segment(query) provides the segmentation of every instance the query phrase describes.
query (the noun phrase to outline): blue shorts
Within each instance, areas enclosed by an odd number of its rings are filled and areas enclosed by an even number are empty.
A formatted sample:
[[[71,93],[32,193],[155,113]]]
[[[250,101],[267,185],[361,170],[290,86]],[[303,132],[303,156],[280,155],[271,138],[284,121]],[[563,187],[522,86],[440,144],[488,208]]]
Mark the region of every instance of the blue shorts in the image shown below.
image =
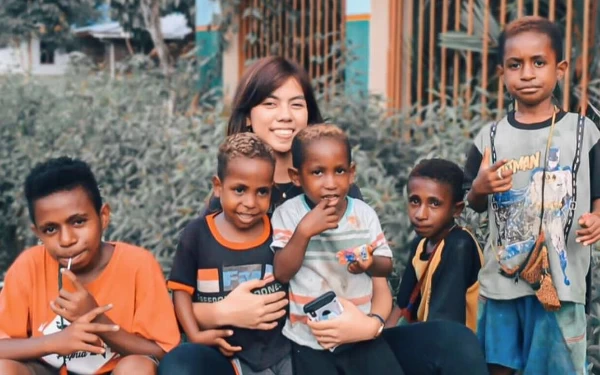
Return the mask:
[[[534,295],[511,300],[493,300],[480,297],[478,329],[477,334],[484,351],[488,364],[495,364],[521,371],[523,375],[586,375],[586,318],[584,305],[564,301],[560,310],[556,312],[547,312]]]

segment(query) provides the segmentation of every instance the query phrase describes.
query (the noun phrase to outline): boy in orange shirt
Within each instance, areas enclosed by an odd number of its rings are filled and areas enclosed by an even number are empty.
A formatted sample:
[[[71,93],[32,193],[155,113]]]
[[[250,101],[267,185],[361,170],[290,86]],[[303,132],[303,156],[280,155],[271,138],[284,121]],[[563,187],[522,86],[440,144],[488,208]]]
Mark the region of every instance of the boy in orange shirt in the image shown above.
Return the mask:
[[[25,180],[25,191],[33,230],[43,244],[24,251],[15,261],[6,274],[4,288],[0,294],[0,374],[7,374],[132,374],[156,374],[157,359],[178,344],[180,338],[175,317],[160,266],[149,251],[123,243],[102,241],[102,234],[109,222],[110,207],[102,201],[96,180],[88,165],[81,161],[63,157],[37,165]]]

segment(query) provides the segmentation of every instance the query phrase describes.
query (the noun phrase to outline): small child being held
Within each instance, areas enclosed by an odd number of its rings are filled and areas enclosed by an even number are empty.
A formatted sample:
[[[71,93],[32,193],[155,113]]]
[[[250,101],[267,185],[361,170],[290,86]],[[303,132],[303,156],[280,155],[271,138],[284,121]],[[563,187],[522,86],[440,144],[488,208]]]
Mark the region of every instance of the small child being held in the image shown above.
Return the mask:
[[[82,161],[61,157],[37,165],[30,173],[25,182],[25,193],[33,230],[42,243],[21,253],[8,270],[0,297],[0,374],[64,374],[68,373],[89,374],[155,374],[158,359],[178,344],[180,338],[174,313],[160,265],[149,251],[121,242],[106,242],[101,239],[109,223],[110,207],[103,203],[95,177],[87,164]]]
[[[274,237],[272,247],[275,252],[274,272],[277,279],[283,282],[289,282],[290,310],[283,332],[292,342],[295,375],[322,373],[366,374],[403,373],[385,340],[380,337],[384,321],[390,311],[372,311],[373,276],[386,277],[392,270],[392,253],[387,243],[375,211],[364,202],[348,197],[348,191],[354,179],[355,167],[351,157],[351,148],[346,134],[336,126],[323,124],[307,127],[298,133],[292,143],[293,169],[290,169],[290,177],[295,185],[302,187],[304,194],[289,200],[275,210],[272,218]],[[302,309],[305,305],[329,291],[334,291],[344,310],[341,316],[322,322],[310,322]],[[348,266],[340,264],[338,257],[340,251],[355,249],[366,245],[370,250],[367,259],[359,258]],[[326,350],[348,343],[355,343],[332,351]]]
[[[458,227],[455,221],[464,208],[463,195],[464,174],[459,166],[452,162],[440,159],[422,160],[410,173],[407,187],[409,204],[408,209],[410,220],[418,236],[411,244],[409,262],[402,278],[395,306],[386,324],[394,327],[402,316],[409,321],[452,320],[466,325],[476,331],[479,290],[478,275],[483,259],[482,251],[473,236],[464,228]]]

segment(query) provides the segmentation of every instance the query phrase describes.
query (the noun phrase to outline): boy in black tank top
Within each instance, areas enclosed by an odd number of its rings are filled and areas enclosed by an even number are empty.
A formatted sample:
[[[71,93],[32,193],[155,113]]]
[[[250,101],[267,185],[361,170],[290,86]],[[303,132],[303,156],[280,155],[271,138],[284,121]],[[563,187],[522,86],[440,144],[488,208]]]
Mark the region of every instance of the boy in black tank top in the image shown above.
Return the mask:
[[[213,179],[215,196],[219,198],[222,210],[193,220],[184,230],[176,254],[168,285],[174,292],[174,302],[178,319],[190,342],[217,347],[222,354],[232,358],[236,373],[285,375],[291,374],[290,343],[281,333],[285,320],[287,287],[273,278],[273,254],[270,249],[271,237],[271,227],[267,212],[269,208],[275,161],[271,149],[251,133],[240,133],[228,137],[219,149],[217,175]],[[214,329],[224,329],[222,337],[215,337]]]

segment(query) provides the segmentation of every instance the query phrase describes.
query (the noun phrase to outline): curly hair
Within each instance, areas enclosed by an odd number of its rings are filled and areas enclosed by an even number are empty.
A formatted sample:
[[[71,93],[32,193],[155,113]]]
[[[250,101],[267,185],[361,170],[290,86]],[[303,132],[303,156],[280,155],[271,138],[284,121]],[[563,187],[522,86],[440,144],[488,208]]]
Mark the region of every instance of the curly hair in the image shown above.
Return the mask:
[[[225,178],[228,165],[231,161],[237,158],[262,159],[268,161],[275,168],[275,157],[273,151],[270,146],[261,141],[254,133],[237,133],[227,137],[219,147],[217,160],[217,176],[222,180]]]
[[[453,200],[456,203],[463,201],[464,197],[464,171],[455,163],[444,159],[434,158],[423,160],[416,165],[409,175],[409,181],[413,178],[417,178],[417,177],[430,179],[447,185],[451,188]]]
[[[527,32],[533,32],[545,35],[550,39],[552,49],[555,53],[556,61],[559,62],[563,59],[563,39],[560,27],[555,23],[545,18],[537,16],[525,16],[527,17],[522,17],[508,24],[499,36],[497,49],[498,53],[498,64],[503,66],[504,60],[504,53],[506,41],[512,37]]]
[[[310,144],[317,140],[326,139],[330,139],[338,141],[344,145],[347,151],[348,163],[352,162],[351,147],[348,137],[344,131],[337,126],[332,124],[317,124],[303,129],[293,138],[291,150],[292,158],[292,163],[294,168],[299,169],[304,161],[306,153],[309,152],[309,148]]]

